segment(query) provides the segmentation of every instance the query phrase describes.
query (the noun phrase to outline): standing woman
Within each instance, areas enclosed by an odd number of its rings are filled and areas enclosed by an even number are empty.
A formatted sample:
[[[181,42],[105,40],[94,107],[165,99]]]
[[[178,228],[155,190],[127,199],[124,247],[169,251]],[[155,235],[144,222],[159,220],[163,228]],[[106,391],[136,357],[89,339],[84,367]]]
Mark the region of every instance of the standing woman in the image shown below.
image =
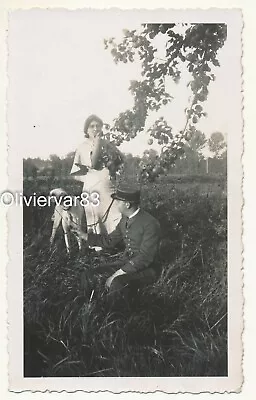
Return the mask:
[[[83,182],[83,192],[90,194],[94,192],[99,193],[99,202],[92,203],[90,196],[89,199],[89,204],[85,206],[85,211],[87,222],[87,229],[96,233],[111,233],[115,228],[120,219],[120,213],[117,208],[116,204],[112,200],[111,195],[114,191],[114,184],[116,172],[118,168],[123,162],[123,158],[119,150],[111,143],[102,137],[103,121],[95,115],[91,115],[85,120],[84,131],[85,140],[77,149],[75,155],[72,168],[70,174],[74,176],[79,180]],[[109,210],[111,202],[112,204]]]

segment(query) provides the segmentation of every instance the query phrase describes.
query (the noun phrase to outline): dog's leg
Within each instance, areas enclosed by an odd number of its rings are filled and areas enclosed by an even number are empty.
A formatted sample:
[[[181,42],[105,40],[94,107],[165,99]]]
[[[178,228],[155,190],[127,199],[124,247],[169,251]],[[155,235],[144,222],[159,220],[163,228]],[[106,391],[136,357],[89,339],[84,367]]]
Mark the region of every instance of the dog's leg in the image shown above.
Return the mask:
[[[69,232],[69,227],[67,218],[65,217],[67,217],[63,212],[62,225],[64,233],[65,244],[66,246],[67,254],[70,255],[70,251],[69,234],[68,236]]]
[[[50,249],[51,251],[52,247],[56,233],[56,231],[61,221],[61,215],[55,207],[54,213],[52,217],[53,221],[52,234],[51,232],[50,243]]]
[[[69,238],[70,230],[70,214],[67,210],[63,210],[62,215],[62,225],[64,233],[65,244],[66,246],[67,254],[70,255],[70,242]]]
[[[83,250],[82,249],[82,240],[79,234],[77,234],[76,236],[77,238],[77,240],[79,251]],[[77,220],[78,224],[81,230],[82,222],[82,215],[80,215]],[[82,208],[82,213],[84,213],[84,211]]]
[[[79,235],[76,236],[79,250],[80,252],[82,248],[82,241]]]
[[[70,255],[70,246],[69,241],[68,232],[64,232],[65,243],[66,245],[67,254]]]

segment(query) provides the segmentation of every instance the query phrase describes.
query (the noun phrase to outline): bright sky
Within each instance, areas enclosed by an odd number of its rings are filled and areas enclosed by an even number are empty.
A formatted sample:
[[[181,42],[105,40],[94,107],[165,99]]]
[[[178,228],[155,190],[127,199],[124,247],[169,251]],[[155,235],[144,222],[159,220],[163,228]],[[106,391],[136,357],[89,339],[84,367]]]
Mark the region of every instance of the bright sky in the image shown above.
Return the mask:
[[[23,157],[38,157],[45,158],[54,153],[62,156],[76,149],[77,145],[83,141],[83,127],[85,118],[94,112],[108,124],[121,112],[131,107],[134,99],[128,90],[129,80],[140,79],[140,63],[115,64],[109,50],[104,50],[103,38],[121,37],[123,28],[136,28],[142,20],[136,20],[129,15],[124,20],[117,13],[108,19],[103,12],[92,12],[88,14],[88,11],[68,12],[60,10],[42,11],[35,9],[29,12],[13,13],[10,18],[9,41],[9,59],[8,63],[9,79],[9,90],[8,95],[9,109],[8,118],[10,130],[14,133]],[[208,116],[197,126],[208,136],[215,131],[229,133],[232,129],[232,115],[226,111],[226,103],[232,104],[232,71],[231,64],[234,44],[228,39],[223,48],[219,53],[220,68],[215,68],[216,81],[210,84],[210,94],[205,106]],[[170,84],[171,93],[175,99],[160,112],[177,131],[183,128],[185,119],[184,110],[188,103],[189,92],[186,86],[189,77],[185,70],[184,77],[179,84]],[[147,145],[148,136],[144,133],[132,141],[124,144],[121,149],[134,155],[143,153]],[[151,115],[147,124],[154,122],[155,115]]]

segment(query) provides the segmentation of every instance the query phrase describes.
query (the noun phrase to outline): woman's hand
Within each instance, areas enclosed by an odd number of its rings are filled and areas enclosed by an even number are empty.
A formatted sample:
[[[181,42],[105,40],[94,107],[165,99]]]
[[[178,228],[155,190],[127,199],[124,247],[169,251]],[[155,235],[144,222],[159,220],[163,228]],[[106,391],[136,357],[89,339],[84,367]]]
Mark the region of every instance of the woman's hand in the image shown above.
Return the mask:
[[[95,168],[97,164],[101,151],[101,139],[99,135],[98,135],[94,138],[93,142],[91,154],[91,162],[92,168]]]
[[[101,143],[101,138],[98,133],[93,140],[92,148],[96,150],[100,147]]]

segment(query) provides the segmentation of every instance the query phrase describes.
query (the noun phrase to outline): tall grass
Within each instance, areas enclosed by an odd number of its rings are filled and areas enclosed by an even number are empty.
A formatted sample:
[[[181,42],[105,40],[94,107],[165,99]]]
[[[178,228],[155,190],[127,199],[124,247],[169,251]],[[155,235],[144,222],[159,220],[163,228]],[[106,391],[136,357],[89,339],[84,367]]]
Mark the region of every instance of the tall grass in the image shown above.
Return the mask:
[[[49,252],[48,243],[50,232],[50,210],[45,209],[37,210],[40,221],[47,221],[42,230],[27,231],[24,244],[24,315],[25,337],[25,376],[223,376],[227,375],[227,295],[226,240],[226,194],[217,186],[206,190],[203,185],[180,189],[170,184],[164,186],[157,184],[143,191],[143,206],[160,220],[163,236],[161,251],[163,269],[158,281],[113,304],[104,287],[104,279],[95,273],[94,268],[115,255],[99,254],[86,249],[79,255],[75,246],[71,258],[66,257],[62,236],[57,237],[57,244],[53,252]]]

